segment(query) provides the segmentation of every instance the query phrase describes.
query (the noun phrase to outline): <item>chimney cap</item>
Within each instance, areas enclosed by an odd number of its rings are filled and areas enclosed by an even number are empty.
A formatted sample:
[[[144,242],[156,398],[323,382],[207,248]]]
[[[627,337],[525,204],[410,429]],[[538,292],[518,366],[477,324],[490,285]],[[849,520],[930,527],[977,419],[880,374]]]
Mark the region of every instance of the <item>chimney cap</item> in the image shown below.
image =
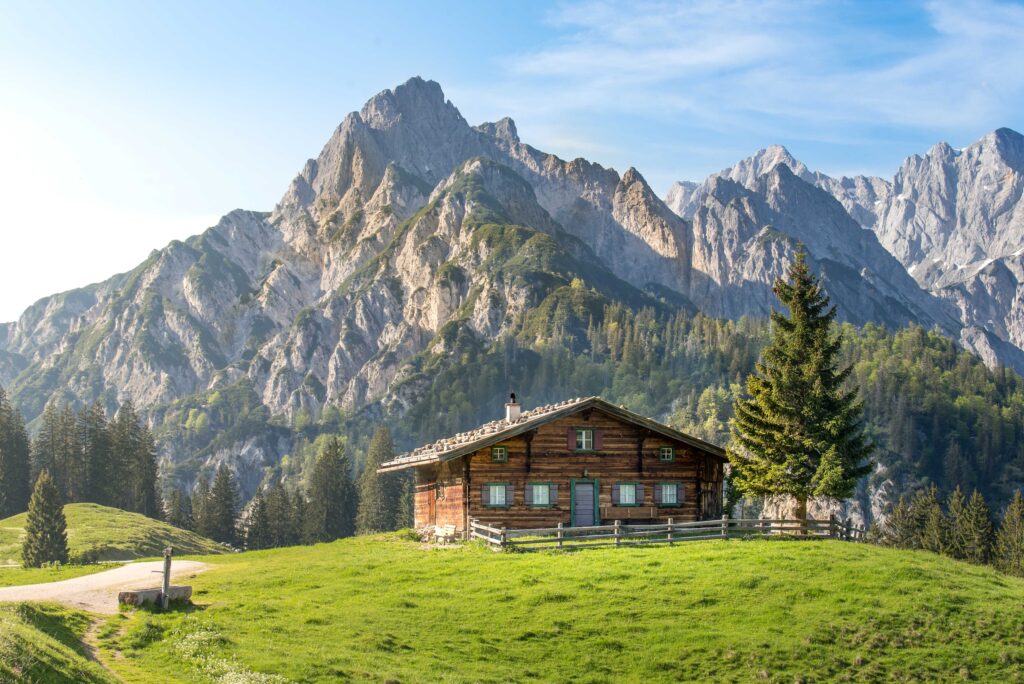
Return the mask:
[[[510,400],[508,403],[512,404],[516,404],[517,403],[515,391],[510,394]]]

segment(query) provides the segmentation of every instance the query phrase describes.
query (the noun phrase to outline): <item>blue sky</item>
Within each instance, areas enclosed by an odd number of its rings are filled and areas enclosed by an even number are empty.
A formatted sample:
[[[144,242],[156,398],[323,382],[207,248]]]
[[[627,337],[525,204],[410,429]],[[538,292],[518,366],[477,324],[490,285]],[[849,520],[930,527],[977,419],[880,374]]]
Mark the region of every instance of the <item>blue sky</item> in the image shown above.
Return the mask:
[[[871,173],[890,177],[904,158],[943,139],[960,148],[1000,125],[1024,131],[1024,4],[1007,2],[733,2],[702,0],[688,3],[449,3],[187,3],[0,3],[0,228],[0,320],[12,320],[34,299],[130,269],[156,247],[200,231],[232,208],[271,209],[306,158],[314,156],[339,121],[375,93],[417,75],[437,80],[471,124],[512,115],[525,141],[564,157],[582,156],[620,170],[635,165],[662,194],[674,179],[699,179],[771,143],[782,143],[812,168],[835,174]]]

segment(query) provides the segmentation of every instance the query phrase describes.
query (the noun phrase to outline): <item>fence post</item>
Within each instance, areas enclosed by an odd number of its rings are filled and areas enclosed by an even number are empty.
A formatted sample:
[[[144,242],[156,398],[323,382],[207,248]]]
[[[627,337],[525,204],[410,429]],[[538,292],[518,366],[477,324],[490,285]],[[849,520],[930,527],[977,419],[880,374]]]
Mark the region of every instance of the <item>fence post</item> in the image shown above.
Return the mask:
[[[848,516],[845,523],[845,537],[846,541],[851,541],[851,520]]]
[[[620,545],[620,532],[621,520],[614,520],[614,534],[615,540],[614,542],[616,546]]]
[[[673,525],[674,521],[673,517],[668,519],[667,538],[668,544],[671,546],[673,543]]]
[[[507,530],[505,526],[502,526],[500,536],[500,547],[504,549],[506,547],[508,539],[507,534]]]
[[[837,534],[837,519],[835,513],[830,513],[829,524],[829,538],[835,538]]]
[[[729,516],[726,514],[722,516],[721,523],[721,536],[724,540],[728,538],[728,524]]]
[[[557,544],[558,548],[563,548],[563,523],[559,522],[557,526],[557,537],[558,541]]]

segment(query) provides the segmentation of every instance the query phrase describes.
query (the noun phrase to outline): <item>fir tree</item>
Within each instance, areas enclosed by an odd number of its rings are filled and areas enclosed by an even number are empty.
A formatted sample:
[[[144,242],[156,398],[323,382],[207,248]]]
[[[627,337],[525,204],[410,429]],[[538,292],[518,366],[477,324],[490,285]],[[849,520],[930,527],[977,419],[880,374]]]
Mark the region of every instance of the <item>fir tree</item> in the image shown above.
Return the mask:
[[[356,520],[356,530],[359,535],[396,529],[396,520],[401,493],[400,484],[394,474],[381,474],[377,472],[381,464],[394,458],[394,450],[391,435],[386,427],[379,427],[375,433],[369,447],[363,472],[359,480],[359,502]]]
[[[916,497],[913,507],[916,517],[921,520],[920,527],[921,531],[919,544],[920,548],[940,554],[945,553],[948,545],[948,521],[942,509],[936,488],[932,486],[926,493],[922,492]]]
[[[160,515],[157,458],[155,444],[151,433],[142,423],[132,403],[129,399],[119,409],[111,428],[111,440],[114,464],[117,469],[124,474],[124,483],[121,488],[119,507],[155,518]]]
[[[195,531],[201,535],[210,538],[213,528],[213,522],[211,517],[210,494],[210,483],[208,478],[205,474],[201,474],[197,481],[192,494],[192,507],[194,526]]]
[[[947,499],[947,510],[949,523],[948,538],[946,553],[954,558],[961,559],[966,558],[967,540],[967,501],[958,485]]]
[[[400,529],[413,528],[415,524],[414,514],[415,496],[415,482],[412,476],[407,474],[402,477],[401,493],[398,506],[398,515],[396,516],[395,525],[396,529]]]
[[[776,281],[773,291],[790,312],[789,316],[772,310],[772,339],[747,382],[748,399],[739,398],[734,402],[733,444],[728,452],[733,469],[733,481],[742,492],[752,495],[792,495],[797,501],[796,517],[806,518],[807,499],[816,496],[843,498],[851,495],[859,479],[871,471],[868,459],[873,450],[861,427],[862,404],[855,391],[843,387],[853,368],[837,369],[843,334],[832,333],[836,310],[806,264],[806,254],[801,250],[785,278]]]
[[[916,515],[906,497],[901,497],[887,518],[882,536],[886,545],[901,549],[910,549],[919,548],[922,529],[922,520]]]
[[[253,550],[267,549],[273,546],[272,532],[268,512],[267,504],[262,493],[258,491],[253,498],[249,506],[249,515],[246,522],[245,543],[246,549]]]
[[[21,551],[24,567],[40,567],[44,564],[55,562],[68,563],[68,552],[66,528],[67,526],[60,495],[48,472],[44,470],[39,475],[28,508],[26,528],[26,537]]]
[[[22,416],[10,403],[4,390],[0,387],[0,518],[24,512],[27,508],[32,491],[31,470],[31,453],[29,441]]]
[[[356,490],[351,477],[351,466],[343,445],[337,438],[331,438],[317,458],[310,478],[307,505],[305,513],[303,536],[305,543],[326,542],[353,535],[356,509]]]
[[[964,557],[972,563],[983,564],[988,563],[992,540],[992,532],[991,513],[983,497],[978,490],[974,490],[967,506],[965,518],[965,550]]]
[[[298,544],[301,538],[300,534],[301,524],[297,524],[295,509],[290,496],[282,483],[278,482],[269,488],[266,497],[266,504],[268,523],[270,531],[270,543],[272,547],[292,546]]]
[[[70,494],[75,501],[88,501],[111,505],[115,504],[117,497],[117,489],[121,481],[117,472],[112,466],[110,435],[105,412],[100,402],[96,401],[91,405],[80,410],[76,417],[76,441],[74,462],[75,466],[70,475]]]
[[[165,518],[168,523],[181,529],[190,530],[195,530],[195,523],[193,518],[192,503],[191,499],[187,493],[177,488],[171,490],[168,496],[165,508]]]
[[[1015,493],[1010,503],[1006,508],[996,538],[993,551],[993,563],[999,571],[1018,576],[1024,576],[1024,498],[1019,488]]]
[[[237,514],[239,502],[239,495],[237,485],[231,471],[226,464],[221,464],[218,468],[210,493],[205,513],[208,518],[209,532],[208,537],[214,540],[234,546],[238,546],[237,529]]]

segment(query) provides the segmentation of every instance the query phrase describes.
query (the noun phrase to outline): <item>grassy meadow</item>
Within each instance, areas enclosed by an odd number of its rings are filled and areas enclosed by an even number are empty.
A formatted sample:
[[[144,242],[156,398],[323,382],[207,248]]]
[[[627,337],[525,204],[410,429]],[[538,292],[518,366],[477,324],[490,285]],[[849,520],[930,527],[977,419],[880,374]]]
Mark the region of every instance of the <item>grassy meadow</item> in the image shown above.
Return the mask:
[[[129,682],[333,682],[337,681],[454,682],[560,681],[568,682],[793,681],[1016,681],[1024,679],[1024,581],[924,552],[908,552],[834,541],[709,541],[666,547],[593,549],[572,553],[499,554],[477,546],[427,550],[398,533],[326,544],[206,558],[215,567],[193,579],[195,608],[167,613],[126,613],[107,619],[98,633],[99,657],[117,674]]]
[[[72,560],[101,561],[129,560],[162,555],[163,547],[173,546],[176,554],[213,554],[222,552],[224,547],[206,538],[139,514],[90,503],[67,504],[64,509],[68,525],[68,544]],[[26,513],[0,520],[0,564],[20,564]],[[6,572],[7,568],[0,568],[0,574]],[[0,578],[0,587],[5,580]]]
[[[83,614],[54,606],[41,606],[21,604],[0,604],[0,683],[17,682],[27,684],[47,683],[92,684],[113,684],[119,680],[98,664],[89,659],[87,649],[81,644],[92,623],[91,618]]]

